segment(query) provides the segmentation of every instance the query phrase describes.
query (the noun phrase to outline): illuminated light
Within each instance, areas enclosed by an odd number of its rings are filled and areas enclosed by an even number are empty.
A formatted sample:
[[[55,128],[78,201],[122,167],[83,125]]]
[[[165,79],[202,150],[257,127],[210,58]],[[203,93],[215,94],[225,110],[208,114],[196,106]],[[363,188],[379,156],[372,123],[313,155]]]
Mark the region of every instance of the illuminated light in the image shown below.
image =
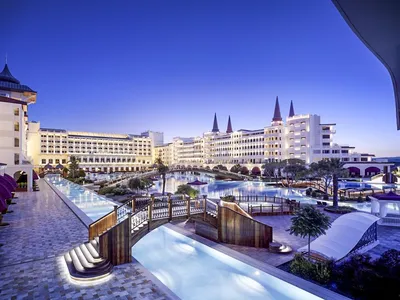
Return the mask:
[[[242,275],[238,274],[232,274],[233,279],[237,284],[237,285],[248,293],[251,294],[258,294],[262,293],[264,295],[266,292],[268,295],[268,291],[265,288],[265,287],[255,280],[247,276]],[[273,298],[267,296],[266,300],[267,299],[271,299]]]
[[[261,272],[257,271],[256,270],[255,275],[259,276],[257,275],[260,275],[260,273]]]

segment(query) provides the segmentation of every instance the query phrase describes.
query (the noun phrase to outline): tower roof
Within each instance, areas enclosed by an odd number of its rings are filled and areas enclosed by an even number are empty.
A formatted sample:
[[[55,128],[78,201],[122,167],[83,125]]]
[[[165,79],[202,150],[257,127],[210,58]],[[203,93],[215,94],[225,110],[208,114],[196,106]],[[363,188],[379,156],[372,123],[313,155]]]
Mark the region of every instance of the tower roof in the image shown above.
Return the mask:
[[[293,101],[291,99],[290,109],[289,113],[289,117],[293,117],[295,114],[293,105]]]
[[[213,126],[212,132],[219,132],[218,124],[217,119],[216,113],[215,112]]]
[[[272,121],[282,121],[282,119],[280,109],[278,97],[277,95],[276,100],[274,112],[274,115]]]
[[[229,115],[227,129],[226,133],[232,133],[233,132],[231,123],[231,119]]]
[[[36,93],[36,92],[32,90],[32,89],[25,85],[21,85],[19,80],[16,79],[11,73],[8,67],[7,62],[4,67],[2,72],[0,74],[0,89],[6,90],[8,91],[25,92],[29,92]]]
[[[18,84],[20,84],[20,81],[15,78],[11,73],[9,70],[7,63],[6,63],[4,67],[2,72],[0,74],[0,81],[4,81],[13,83]]]

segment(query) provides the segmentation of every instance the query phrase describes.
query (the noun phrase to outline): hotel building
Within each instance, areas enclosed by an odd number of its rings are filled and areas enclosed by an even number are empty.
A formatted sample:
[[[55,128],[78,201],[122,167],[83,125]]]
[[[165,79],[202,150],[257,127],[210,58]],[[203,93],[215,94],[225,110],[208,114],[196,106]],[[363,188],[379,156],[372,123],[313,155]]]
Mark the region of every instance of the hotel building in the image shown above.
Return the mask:
[[[27,177],[27,185],[28,191],[32,191],[32,185],[33,167],[27,155],[27,140],[28,118],[28,106],[36,102],[36,97],[37,93],[26,85],[22,85],[19,80],[12,75],[6,63],[0,75],[0,163],[7,165],[5,172],[17,178],[19,174],[26,173]]]
[[[227,129],[224,133],[219,130],[217,118],[215,114],[212,131],[204,133],[202,137],[190,138],[175,138],[172,143],[155,147],[155,158],[159,157],[169,165],[174,166],[207,166],[212,167],[221,164],[229,168],[236,164],[244,165],[250,170],[254,167],[260,168],[264,161],[278,161],[293,158],[302,159],[308,164],[327,158],[338,158],[345,162],[359,163],[371,161],[373,155],[354,152],[354,147],[340,145],[334,142],[333,137],[335,133],[335,124],[326,124],[321,122],[320,116],[312,114],[296,115],[294,111],[293,101],[291,103],[288,116],[284,122],[281,116],[279,101],[277,96],[271,125],[262,129],[252,130],[241,129],[236,131],[232,130],[232,123],[229,116]]]
[[[79,167],[86,171],[101,172],[142,171],[152,167],[154,142],[151,137],[153,132],[146,132],[141,135],[127,134],[113,134],[86,132],[69,131],[61,129],[40,128],[40,123],[36,122],[30,122],[28,134],[28,154],[31,158],[35,168],[40,169],[48,165],[55,167],[59,164],[63,166],[67,164],[71,156],[75,156],[79,161]]]

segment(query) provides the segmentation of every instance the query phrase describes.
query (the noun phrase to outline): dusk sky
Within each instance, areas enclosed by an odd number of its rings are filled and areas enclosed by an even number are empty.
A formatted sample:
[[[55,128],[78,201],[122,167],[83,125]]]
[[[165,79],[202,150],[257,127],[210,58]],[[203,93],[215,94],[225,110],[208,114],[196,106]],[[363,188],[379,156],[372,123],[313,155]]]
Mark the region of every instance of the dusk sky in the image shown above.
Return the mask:
[[[163,131],[167,142],[175,136],[197,136],[212,129],[213,113],[217,113],[220,130],[226,130],[228,115],[231,115],[233,129],[258,129],[269,125],[272,117],[275,97],[279,96],[283,116],[288,115],[290,100],[294,101],[295,112],[320,114],[324,123],[337,123],[336,143],[356,146],[358,152],[374,153],[378,156],[400,155],[400,140],[396,125],[394,95],[389,73],[348,27],[330,0],[222,1],[172,1],[14,1],[0,1],[0,53],[3,58],[7,52],[10,71],[20,81],[38,92],[37,103],[29,107],[29,120],[41,121],[41,127],[60,128],[71,130],[119,133],[139,133],[146,130]]]

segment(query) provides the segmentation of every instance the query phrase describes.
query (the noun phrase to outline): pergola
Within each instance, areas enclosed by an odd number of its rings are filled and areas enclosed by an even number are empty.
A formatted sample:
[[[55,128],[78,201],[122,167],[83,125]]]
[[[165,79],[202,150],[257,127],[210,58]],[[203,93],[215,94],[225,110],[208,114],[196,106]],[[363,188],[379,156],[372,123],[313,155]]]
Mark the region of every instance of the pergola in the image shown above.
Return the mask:
[[[379,214],[380,217],[383,218],[388,214],[388,205],[391,204],[397,211],[397,215],[398,213],[400,218],[400,195],[390,191],[390,192],[383,194],[377,194],[373,196],[370,196],[371,202],[371,213],[374,214]]]

